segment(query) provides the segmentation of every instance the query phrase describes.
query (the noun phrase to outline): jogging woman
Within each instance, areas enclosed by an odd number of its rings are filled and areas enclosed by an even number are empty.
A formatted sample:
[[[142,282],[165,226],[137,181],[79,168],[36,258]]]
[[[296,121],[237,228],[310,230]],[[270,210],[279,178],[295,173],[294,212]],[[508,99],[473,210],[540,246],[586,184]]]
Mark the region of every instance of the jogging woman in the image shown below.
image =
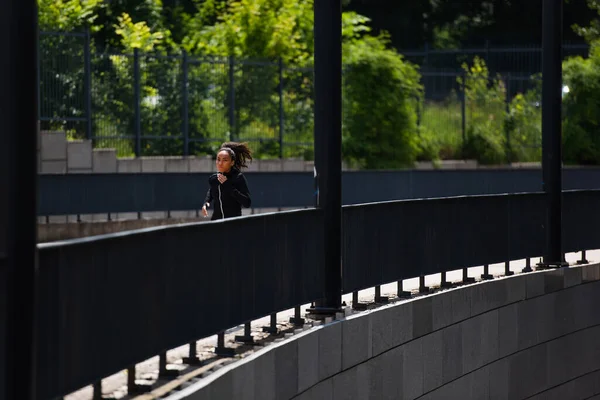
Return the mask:
[[[203,216],[208,217],[208,209],[212,205],[214,209],[211,220],[215,220],[241,216],[242,214],[241,207],[249,208],[251,205],[251,199],[246,180],[244,176],[241,172],[241,168],[247,168],[246,162],[252,160],[251,152],[246,143],[226,142],[221,147],[217,153],[216,163],[217,173],[210,176],[208,181],[209,186],[202,210]]]

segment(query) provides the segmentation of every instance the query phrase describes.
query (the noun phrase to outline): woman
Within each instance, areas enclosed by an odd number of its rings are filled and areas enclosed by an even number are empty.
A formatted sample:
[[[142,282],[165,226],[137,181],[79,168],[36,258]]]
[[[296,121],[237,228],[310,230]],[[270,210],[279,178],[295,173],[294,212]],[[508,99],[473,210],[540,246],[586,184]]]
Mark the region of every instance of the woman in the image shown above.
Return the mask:
[[[242,215],[241,207],[249,208],[251,205],[251,201],[246,179],[241,172],[241,168],[247,168],[246,162],[252,160],[251,152],[246,143],[227,142],[222,145],[217,154],[216,163],[217,173],[209,177],[209,188],[201,211],[206,218],[208,215],[208,209],[214,202],[214,211],[211,220],[225,219]]]

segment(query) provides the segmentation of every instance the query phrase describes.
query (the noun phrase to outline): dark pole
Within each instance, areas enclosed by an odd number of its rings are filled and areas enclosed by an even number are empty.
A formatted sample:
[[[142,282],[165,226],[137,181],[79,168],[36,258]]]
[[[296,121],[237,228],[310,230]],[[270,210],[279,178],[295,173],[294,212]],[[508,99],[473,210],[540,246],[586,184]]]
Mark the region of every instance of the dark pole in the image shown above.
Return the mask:
[[[86,27],[85,38],[84,58],[85,92],[86,126],[86,139],[91,140],[93,135],[92,134],[92,85],[91,62],[91,47],[90,32],[89,27]]]
[[[283,105],[284,87],[283,74],[284,66],[282,58],[280,58],[278,68],[279,66],[279,88],[278,86],[279,94],[279,154],[281,160],[284,156],[284,103]]]
[[[340,309],[341,305],[341,150],[341,105],[342,71],[341,46],[341,0],[319,0],[314,2],[314,32],[315,54],[314,72],[315,76],[315,165],[317,174],[318,196],[318,208],[322,209],[324,214],[325,282],[325,298],[317,304],[316,312],[320,310],[325,313]]]
[[[229,110],[228,108],[229,116],[230,136],[230,140],[235,141],[237,136],[235,130],[235,61],[233,56],[229,56],[229,68],[228,72],[229,80],[229,91],[228,96]]]
[[[0,15],[0,52],[4,60],[0,63],[0,119],[2,126],[0,133],[0,399],[34,399],[35,385],[35,341],[34,330],[36,255],[37,158],[36,154],[38,106],[37,67],[37,8],[35,0],[7,0],[2,3]]]
[[[134,52],[134,107],[135,107],[134,111],[135,125],[134,129],[135,133],[135,154],[137,158],[141,156],[141,111],[141,83],[140,64],[139,49],[135,47]]]
[[[182,101],[183,105],[182,112],[183,135],[184,141],[183,155],[188,157],[189,153],[189,116],[188,81],[188,56],[186,51],[184,49],[182,57]]]
[[[561,114],[562,90],[562,32],[563,26],[562,15],[563,0],[543,0],[543,58],[542,75],[543,79],[542,96],[542,141],[543,157],[542,161],[543,173],[543,188],[547,198],[546,215],[546,245],[543,260],[544,266],[561,266],[563,262],[561,235],[562,170],[562,142]]]

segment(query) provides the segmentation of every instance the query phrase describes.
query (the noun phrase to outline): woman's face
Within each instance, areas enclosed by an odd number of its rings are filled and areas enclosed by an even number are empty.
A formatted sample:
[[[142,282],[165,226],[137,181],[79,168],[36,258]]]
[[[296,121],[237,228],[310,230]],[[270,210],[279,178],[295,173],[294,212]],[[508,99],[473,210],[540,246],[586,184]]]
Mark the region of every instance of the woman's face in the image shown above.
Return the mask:
[[[217,171],[223,173],[227,173],[230,171],[234,164],[232,159],[230,155],[227,151],[220,151],[217,155],[216,163]]]

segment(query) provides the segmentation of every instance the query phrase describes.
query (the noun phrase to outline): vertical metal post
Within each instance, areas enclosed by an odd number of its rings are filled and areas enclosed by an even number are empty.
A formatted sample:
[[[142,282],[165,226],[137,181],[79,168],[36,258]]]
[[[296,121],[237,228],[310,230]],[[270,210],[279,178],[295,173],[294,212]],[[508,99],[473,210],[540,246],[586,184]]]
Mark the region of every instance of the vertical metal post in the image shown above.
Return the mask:
[[[284,93],[284,81],[283,74],[284,66],[282,58],[279,58],[279,153],[280,159],[283,159],[284,153],[284,103],[283,99]]]
[[[86,139],[91,140],[93,135],[92,134],[92,84],[91,61],[91,44],[89,27],[86,27],[85,35],[84,60],[85,90],[85,98],[86,120]]]
[[[342,106],[341,98],[342,84],[341,29],[341,0],[319,0],[314,3],[314,32],[315,54],[314,70],[315,82],[315,122],[314,126],[315,146],[315,164],[318,188],[318,208],[323,211],[324,233],[325,273],[324,298],[316,304],[315,312],[333,314],[341,309],[342,282],[341,277],[341,201],[341,128]]]
[[[189,365],[197,365],[201,364],[201,360],[198,358],[197,353],[197,343],[194,339],[194,341],[189,342],[189,346],[188,357],[184,357],[182,360],[183,363]]]
[[[462,74],[462,83],[461,87],[462,91],[461,102],[461,125],[462,141],[462,145],[465,146],[466,140],[466,102],[467,100],[466,89],[467,88],[466,83],[467,75],[464,71]]]
[[[362,311],[367,309],[367,304],[363,303],[360,303],[359,300],[358,291],[354,291],[352,294],[352,307],[353,309],[358,311]]]
[[[300,306],[296,306],[294,310],[294,317],[290,317],[290,323],[293,323],[295,327],[303,326],[305,322],[305,321],[301,316],[301,310]]]
[[[486,264],[484,266],[484,271],[481,277],[484,280],[489,280],[493,279],[493,274],[492,276],[489,272],[489,266],[490,265]]]
[[[279,331],[277,327],[277,313],[274,313],[270,315],[270,325],[262,328],[263,332],[273,334],[277,334]]]
[[[441,272],[441,282],[440,287],[443,288],[447,288],[452,287],[452,283],[447,281],[447,273],[444,271],[445,272]]]
[[[93,400],[102,400],[102,381],[98,381],[93,384]]]
[[[426,287],[425,279],[425,276],[420,276],[419,279],[419,293],[427,293],[431,290],[430,289],[427,285]]]
[[[581,259],[577,261],[578,266],[579,265],[582,265],[589,264],[589,262],[586,257],[586,250],[582,250],[581,255]]]
[[[188,56],[186,51],[184,49],[182,57],[182,101],[183,105],[182,110],[182,129],[184,146],[183,151],[184,156],[189,156],[189,118],[188,85]]]
[[[562,93],[562,58],[563,0],[543,0],[543,23],[542,90],[542,141],[543,155],[542,159],[543,177],[543,188],[547,198],[546,207],[546,243],[542,267],[559,267],[564,265],[562,246],[561,228],[562,222],[562,137],[561,133]]]
[[[230,140],[234,141],[236,140],[235,123],[235,61],[233,56],[229,56],[229,92],[228,97],[229,109],[228,109],[230,133]]]
[[[135,48],[134,51],[134,105],[135,109],[134,113],[135,123],[134,129],[135,133],[135,154],[137,158],[141,156],[141,88],[141,86],[139,49]]]
[[[511,90],[511,76],[509,72],[505,79],[505,91],[506,89],[505,98],[505,106],[506,118],[510,118],[510,112]],[[505,125],[506,143],[506,150],[505,148],[506,153],[507,165],[511,164],[512,160],[511,141],[510,142],[511,137],[511,133],[508,125]]]
[[[179,372],[178,370],[170,369],[167,368],[168,361],[167,360],[167,352],[162,352],[159,356],[159,378],[162,379],[168,379],[179,376]]]
[[[510,276],[514,275],[514,272],[510,270],[510,263],[511,262],[507,261],[505,263],[505,276]]]
[[[530,258],[526,258],[526,264],[525,268],[522,269],[522,272],[525,273],[531,272],[533,271],[531,267],[531,260]]]
[[[2,3],[0,14],[0,52],[4,61],[0,62],[0,120],[2,124],[0,135],[0,351],[0,399],[36,399],[35,361],[36,345],[35,325],[36,267],[37,260],[36,243],[37,166],[38,90],[36,75],[38,58],[37,2],[32,0],[9,0]]]
[[[411,292],[405,291],[404,292],[403,285],[403,280],[398,280],[397,283],[397,297],[400,298],[410,298],[412,294]]]
[[[385,304],[389,302],[389,298],[384,296],[381,296],[381,287],[382,286],[378,285],[376,286],[375,287],[375,295],[374,299],[375,303],[380,304]]]

